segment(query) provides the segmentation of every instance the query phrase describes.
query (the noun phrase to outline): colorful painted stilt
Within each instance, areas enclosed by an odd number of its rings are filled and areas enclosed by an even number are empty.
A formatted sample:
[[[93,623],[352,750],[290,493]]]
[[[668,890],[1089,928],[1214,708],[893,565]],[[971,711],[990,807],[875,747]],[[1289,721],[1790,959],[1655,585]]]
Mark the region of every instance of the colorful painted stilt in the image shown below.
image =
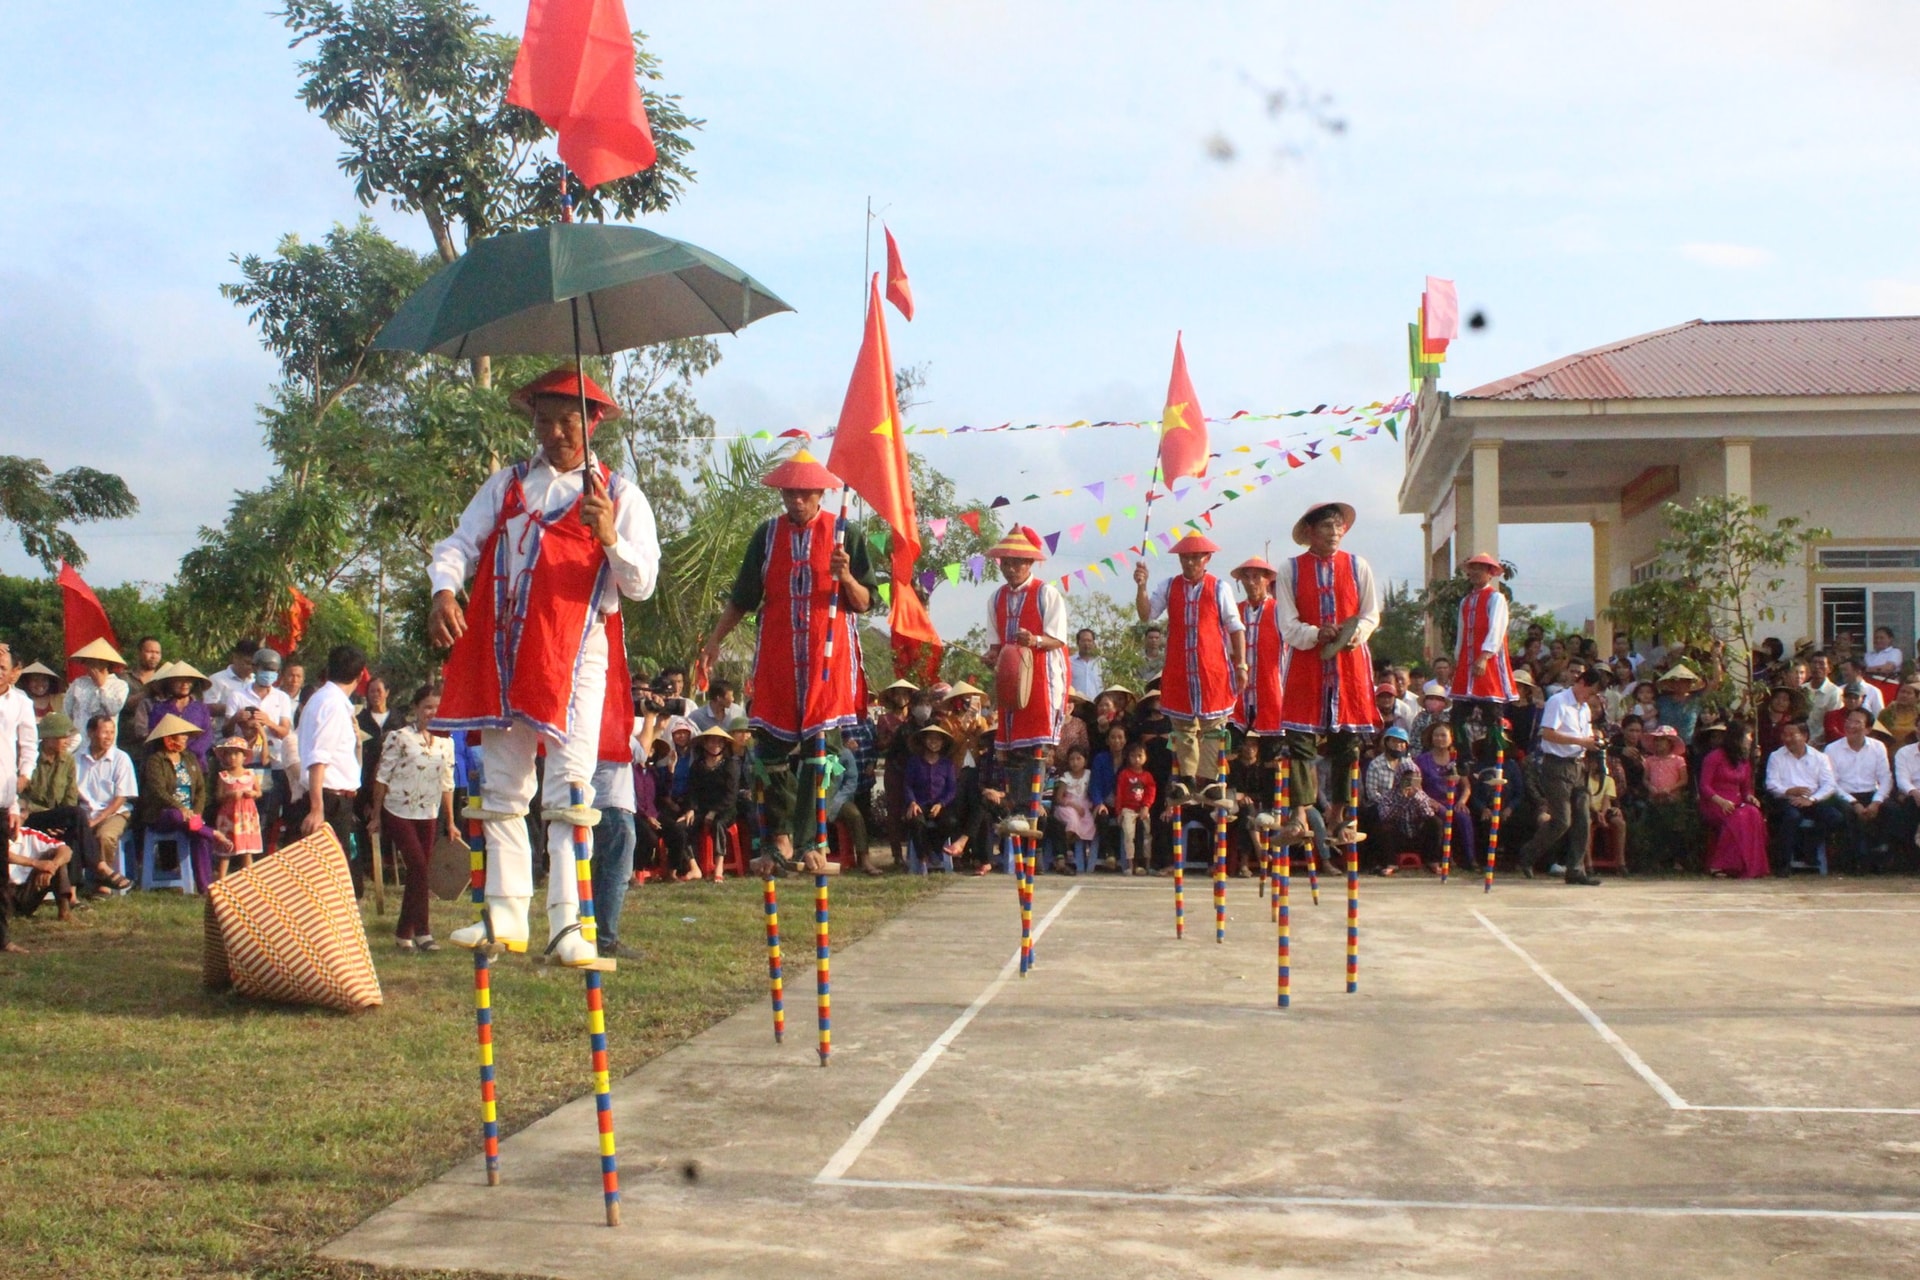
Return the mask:
[[[1021,954],[1020,973],[1023,977],[1031,967],[1033,958],[1032,939],[1032,916],[1033,886],[1031,870],[1031,857],[1027,838],[1015,836],[1015,853],[1017,865],[1016,880],[1017,896],[1021,914]]]
[[[1223,799],[1213,807],[1215,811],[1214,851],[1212,872],[1214,905],[1216,921],[1216,942],[1221,945],[1225,942],[1228,829],[1226,810],[1227,799]],[[1224,789],[1228,783],[1228,753],[1225,748],[1227,731],[1223,728],[1221,732],[1221,748],[1217,757],[1216,784]]]
[[[818,1052],[822,1067],[829,1065],[831,1046],[829,875],[817,872],[814,878],[815,897]],[[823,732],[818,738],[815,755],[816,771],[816,851],[823,860],[828,852],[827,828],[827,761],[826,738]]]
[[[1347,973],[1346,992],[1351,993],[1357,992],[1359,874],[1357,841],[1349,841],[1347,848]],[[1357,760],[1350,767],[1348,784],[1349,798],[1345,812],[1345,825],[1350,828],[1357,822],[1356,800],[1360,783],[1359,766]]]
[[[1288,763],[1284,757],[1274,762],[1274,811],[1283,828],[1289,823],[1291,816]],[[1272,916],[1276,923],[1279,918],[1278,884],[1279,880],[1279,858],[1271,855],[1271,840],[1268,873],[1274,878],[1269,894]],[[1283,839],[1278,847],[1284,851],[1288,848]]]
[[[487,1183],[491,1187],[500,1183],[499,1138],[490,985],[491,949],[483,946],[473,948],[475,1003],[478,1046],[479,1075],[483,1122],[483,1143]],[[470,852],[470,882],[471,896],[483,922],[487,921],[484,901],[486,857],[483,825],[477,817],[467,816],[467,833]]]
[[[1452,859],[1452,852],[1459,783],[1457,779],[1449,779],[1447,806],[1445,810],[1440,879],[1441,884],[1446,884],[1450,878]]]
[[[587,968],[584,973],[606,1221],[611,1228],[620,1225],[620,1199],[601,971]],[[581,938],[591,946],[597,941],[593,904],[590,834],[586,826],[574,825],[573,840]],[[570,804],[577,811],[586,807],[584,787],[576,783],[570,787]]]
[[[1037,867],[1042,845],[1042,799],[1045,768],[1046,747],[1035,746],[1029,793],[1029,820],[1033,829],[1029,842],[1026,875],[1026,893],[1023,922],[1023,935],[1025,942],[1026,969],[1030,972],[1037,961],[1036,942],[1030,925],[1035,895]]]
[[[1177,939],[1184,939],[1184,876],[1185,842],[1183,814],[1181,806],[1176,805],[1173,817],[1172,844],[1175,928]]]
[[[1496,727],[1496,748],[1494,793],[1492,802],[1488,850],[1484,870],[1484,882],[1483,893],[1490,893],[1493,886],[1501,830],[1505,779],[1504,772],[1505,740],[1501,728]]]
[[[777,1045],[783,1041],[785,1025],[783,963],[778,915],[775,873],[769,872],[764,878],[764,908],[766,920],[770,993],[774,1037]],[[764,798],[764,783],[756,776],[753,788],[753,800],[755,819],[753,830],[753,850],[756,861],[763,856],[766,846]]]
[[[1277,875],[1274,892],[1277,946],[1278,1007],[1284,1009],[1290,1007],[1290,847],[1282,841],[1274,859]]]

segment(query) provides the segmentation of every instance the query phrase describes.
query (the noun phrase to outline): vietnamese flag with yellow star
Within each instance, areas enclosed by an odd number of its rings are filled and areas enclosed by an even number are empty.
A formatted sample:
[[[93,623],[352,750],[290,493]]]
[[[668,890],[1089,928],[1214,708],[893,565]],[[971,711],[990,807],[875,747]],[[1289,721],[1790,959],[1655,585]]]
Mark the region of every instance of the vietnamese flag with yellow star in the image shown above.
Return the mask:
[[[1159,450],[1160,468],[1163,481],[1168,482],[1181,477],[1201,477],[1205,475],[1209,453],[1207,424],[1188,373],[1180,336],[1177,332],[1171,377],[1162,422]]]
[[[871,278],[864,337],[844,402],[827,467],[855,491],[892,530],[890,628],[897,676],[930,678],[938,671],[942,646],[913,583],[914,567],[922,547],[882,305],[878,272]]]

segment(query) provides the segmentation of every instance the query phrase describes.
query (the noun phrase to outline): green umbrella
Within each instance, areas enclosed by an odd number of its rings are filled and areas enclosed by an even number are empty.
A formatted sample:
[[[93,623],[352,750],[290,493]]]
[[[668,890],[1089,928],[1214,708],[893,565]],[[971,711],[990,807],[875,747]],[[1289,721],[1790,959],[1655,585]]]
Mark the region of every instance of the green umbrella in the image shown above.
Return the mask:
[[[590,223],[558,223],[480,240],[408,298],[375,339],[374,347],[464,358],[508,354],[603,354],[678,338],[737,331],[756,320],[793,308],[737,267],[700,247],[636,227]]]

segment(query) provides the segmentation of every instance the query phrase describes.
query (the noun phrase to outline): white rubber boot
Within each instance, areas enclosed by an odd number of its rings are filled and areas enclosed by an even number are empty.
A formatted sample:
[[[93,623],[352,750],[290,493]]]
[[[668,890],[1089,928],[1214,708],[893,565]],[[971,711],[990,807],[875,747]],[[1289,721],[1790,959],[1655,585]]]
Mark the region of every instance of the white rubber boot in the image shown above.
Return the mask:
[[[578,905],[574,903],[556,903],[548,906],[549,940],[546,953],[546,962],[567,967],[584,967],[599,961],[597,946],[587,941],[578,927],[579,917]]]
[[[514,953],[524,953],[527,949],[529,933],[528,915],[530,899],[523,897],[500,897],[488,896],[485,900],[485,908],[492,927],[491,938],[485,923],[477,922],[451,933],[447,940],[450,944],[467,949],[478,949],[491,941]]]

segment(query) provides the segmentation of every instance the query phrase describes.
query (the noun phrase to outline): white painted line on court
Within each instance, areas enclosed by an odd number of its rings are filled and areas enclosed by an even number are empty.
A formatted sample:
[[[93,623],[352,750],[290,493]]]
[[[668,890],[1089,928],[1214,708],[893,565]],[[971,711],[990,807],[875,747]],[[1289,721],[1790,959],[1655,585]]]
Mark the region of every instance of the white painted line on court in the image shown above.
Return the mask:
[[[841,1178],[821,1174],[814,1184],[856,1189],[978,1195],[1022,1199],[1072,1199],[1267,1208],[1319,1208],[1337,1210],[1429,1210],[1459,1212],[1557,1213],[1678,1218],[1745,1218],[1920,1223],[1920,1210],[1845,1210],[1793,1205],[1754,1206],[1656,1205],[1457,1201],[1333,1196],[1245,1195],[1214,1193],[1188,1193]]]
[[[1683,1109],[1696,1112],[1726,1112],[1771,1114],[1896,1115],[1920,1116],[1920,1108],[1846,1107],[1742,1105],[1687,1104]]]
[[[1607,1044],[1675,1110],[1689,1110],[1688,1104],[1656,1073],[1590,1007],[1556,979],[1528,953],[1480,911],[1475,908],[1472,913],[1498,940],[1516,955],[1539,977],[1576,1010]]]
[[[835,1182],[848,1170],[870,1144],[908,1092],[926,1073],[965,1029],[1007,984],[1018,970],[1020,950],[1017,945],[1013,954],[996,977],[982,992],[919,1057],[884,1096],[816,1176],[815,1183]],[[1080,890],[1080,886],[1071,887],[1034,927],[1032,937],[1036,942]]]
[[[1906,916],[1920,915],[1920,908],[1787,906],[1771,907],[1737,906],[1707,907],[1643,907],[1627,906],[1614,908],[1601,905],[1570,905],[1563,907],[1506,907],[1502,908],[1518,913],[1555,914],[1576,911],[1602,913],[1609,915],[1642,914],[1731,914],[1765,916],[1784,914],[1876,914]]]

